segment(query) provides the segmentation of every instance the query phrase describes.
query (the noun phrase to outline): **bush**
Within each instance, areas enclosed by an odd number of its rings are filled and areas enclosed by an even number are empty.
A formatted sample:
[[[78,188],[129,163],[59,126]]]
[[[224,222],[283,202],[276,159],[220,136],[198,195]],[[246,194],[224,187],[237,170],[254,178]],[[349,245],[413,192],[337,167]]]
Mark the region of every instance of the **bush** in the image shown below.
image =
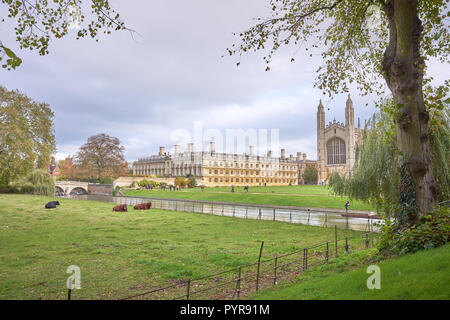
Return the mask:
[[[6,186],[2,185],[1,187],[0,185],[0,193],[19,193],[19,189],[18,191],[15,187],[10,186]]]
[[[183,187],[189,184],[189,180],[183,177],[176,177],[174,183],[175,185],[179,185]]]
[[[449,215],[449,207],[439,207],[425,216],[420,217],[418,223],[407,228],[399,229],[395,222],[388,219],[384,219],[384,225],[381,225],[381,233],[379,247],[381,253],[394,255],[402,255],[408,253],[413,253],[420,250],[434,248],[446,244],[448,240],[450,232]]]
[[[103,177],[105,178],[101,178],[99,182],[101,183],[99,184],[113,184],[113,179],[110,177]]]
[[[52,176],[45,170],[40,169],[33,171],[25,177],[21,177],[11,183],[11,187],[17,189],[20,193],[40,195],[51,196],[55,195],[55,185]]]
[[[195,177],[192,174],[188,174],[186,177],[188,181],[187,180],[187,184],[189,188],[193,188],[197,185]]]
[[[154,187],[158,187],[159,185],[158,181],[157,183],[156,181],[143,179],[144,180],[142,180],[138,182],[137,183],[139,187],[141,187],[145,188],[147,186],[153,185]]]

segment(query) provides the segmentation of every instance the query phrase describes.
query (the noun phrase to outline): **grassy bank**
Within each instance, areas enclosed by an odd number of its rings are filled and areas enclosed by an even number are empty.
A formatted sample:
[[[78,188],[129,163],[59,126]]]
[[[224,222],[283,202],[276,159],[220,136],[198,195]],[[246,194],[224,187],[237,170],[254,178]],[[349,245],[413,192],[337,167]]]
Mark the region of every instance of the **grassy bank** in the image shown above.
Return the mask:
[[[255,299],[286,300],[309,299],[347,299],[351,300],[378,299],[400,300],[413,299],[450,299],[450,251],[450,244],[442,247],[394,258],[378,263],[381,274],[381,289],[368,290],[366,283],[368,278],[371,274],[366,273],[368,263],[364,261],[369,251],[359,252],[338,258],[331,263],[308,273],[297,283],[289,286],[280,286],[258,292],[250,298]]]
[[[113,203],[60,199],[61,205],[56,209],[48,210],[43,208],[46,202],[54,199],[36,196],[0,194],[0,299],[64,299],[66,294],[67,266],[76,265],[81,268],[82,289],[74,292],[74,299],[91,298],[117,298],[127,296],[150,287],[158,286],[168,280],[194,278],[257,261],[261,240],[265,241],[263,258],[271,258],[277,254],[290,252],[335,238],[334,229],[267,221],[261,221],[163,210],[135,211],[130,207],[127,213],[112,212]],[[352,236],[360,233],[347,230],[339,230],[339,237]]]
[[[250,187],[250,191],[247,193],[240,187],[236,187],[233,194],[230,187],[205,188],[203,193],[200,188],[184,189],[181,191],[163,191],[159,189],[149,190],[137,190],[123,191],[122,194],[130,196],[141,196],[165,198],[188,199],[196,200],[215,201],[244,203],[259,204],[294,206],[316,208],[321,208],[344,209],[345,204],[348,199],[344,197],[334,196],[326,186],[276,186],[272,187]],[[373,207],[366,203],[357,200],[351,202],[350,209],[373,211]]]

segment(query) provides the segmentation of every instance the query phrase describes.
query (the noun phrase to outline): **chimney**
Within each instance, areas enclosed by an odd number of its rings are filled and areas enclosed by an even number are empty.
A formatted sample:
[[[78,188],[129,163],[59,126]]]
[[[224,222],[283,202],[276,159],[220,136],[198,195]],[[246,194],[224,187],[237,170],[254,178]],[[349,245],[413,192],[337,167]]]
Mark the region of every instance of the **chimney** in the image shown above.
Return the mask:
[[[294,155],[290,154],[289,158],[292,162],[293,158],[293,156]]]
[[[165,153],[165,147],[164,146],[160,146],[159,156],[160,155],[164,155]]]
[[[211,141],[210,144],[210,151],[211,153],[215,153],[215,142]]]
[[[306,157],[307,157],[306,153],[303,153],[303,162],[306,162]]]
[[[180,153],[180,145],[175,145],[174,148],[174,154],[176,155]]]
[[[267,157],[272,157],[272,152],[270,149],[267,153]]]
[[[188,152],[192,153],[193,151],[193,143],[188,143]]]
[[[281,158],[284,159],[285,159],[285,149],[283,149],[285,148],[281,149]]]
[[[254,146],[249,146],[249,153],[252,157],[254,154]]]
[[[301,152],[297,152],[297,161],[301,161],[302,153]]]

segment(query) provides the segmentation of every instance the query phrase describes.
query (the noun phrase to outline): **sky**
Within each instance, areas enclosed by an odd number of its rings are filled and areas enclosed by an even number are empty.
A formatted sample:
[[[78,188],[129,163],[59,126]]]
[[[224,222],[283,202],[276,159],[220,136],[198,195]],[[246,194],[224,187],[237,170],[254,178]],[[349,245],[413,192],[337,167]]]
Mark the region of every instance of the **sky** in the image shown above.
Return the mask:
[[[22,58],[23,64],[15,71],[0,71],[0,84],[10,90],[17,89],[36,101],[48,103],[55,114],[54,122],[57,147],[56,160],[74,155],[90,136],[101,133],[119,138],[125,149],[125,159],[130,162],[157,153],[160,146],[165,146],[167,151],[172,153],[174,144],[180,144],[183,152],[188,142],[194,142],[194,151],[209,150],[209,140],[216,140],[216,152],[227,151],[219,136],[226,137],[226,131],[232,129],[258,133],[258,138],[263,142],[264,131],[276,143],[265,147],[259,141],[255,152],[262,155],[270,148],[277,157],[281,148],[286,149],[286,154],[306,153],[308,159],[317,159],[316,140],[316,111],[321,98],[326,110],[326,123],[335,119],[344,123],[346,94],[337,95],[330,99],[313,86],[317,68],[323,64],[318,53],[311,56],[295,47],[285,47],[273,56],[270,71],[266,72],[262,52],[245,55],[240,59],[228,56],[226,49],[240,40],[233,33],[243,31],[255,23],[254,18],[270,14],[269,0],[149,0],[115,1],[111,4],[121,15],[127,26],[137,32],[132,37],[128,31],[115,32],[107,36],[101,36],[99,42],[86,38],[78,41],[73,34],[51,42],[49,55],[40,56],[36,53],[17,49],[10,22],[0,23],[1,39]],[[355,110],[355,124],[360,116],[362,125],[375,111],[374,104],[378,97],[359,97],[355,89],[351,94]],[[428,68],[439,82],[450,71],[449,67],[431,61]],[[230,151],[247,152],[251,139]]]

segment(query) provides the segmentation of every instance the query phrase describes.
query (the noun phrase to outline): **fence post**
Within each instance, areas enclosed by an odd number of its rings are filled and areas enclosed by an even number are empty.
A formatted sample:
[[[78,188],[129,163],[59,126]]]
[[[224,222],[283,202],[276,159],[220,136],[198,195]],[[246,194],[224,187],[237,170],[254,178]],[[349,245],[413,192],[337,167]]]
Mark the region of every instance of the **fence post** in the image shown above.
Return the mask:
[[[277,220],[276,219],[276,208],[274,208],[273,211],[273,221]]]
[[[190,292],[190,284],[191,280],[189,279],[188,278],[187,285],[186,300],[189,300]]]
[[[260,269],[260,265],[261,257],[263,249],[264,241],[262,241],[261,244],[259,256],[258,260],[257,269],[256,287],[256,291],[258,291],[259,287],[259,279]]]
[[[325,216],[325,227],[327,227],[328,214],[326,211]]]
[[[290,223],[292,223],[292,210],[290,210]]]
[[[309,269],[308,268],[308,248],[303,249],[305,250],[305,255],[304,253],[305,261],[305,270]]]
[[[204,213],[204,203],[202,203],[202,213]]]
[[[366,248],[369,248],[369,242],[368,233],[366,233],[366,241],[365,242]]]
[[[235,206],[233,206],[233,217],[235,217]]]
[[[261,208],[259,208],[259,219],[260,221],[262,217]]]
[[[236,287],[237,295],[238,300],[240,297],[240,290],[241,274],[241,266],[239,266],[238,269],[238,275]]]
[[[222,217],[224,214],[224,205],[222,205]]]
[[[245,216],[246,220],[248,217],[248,209],[246,206],[246,211]]]
[[[326,262],[327,264],[329,260],[329,244],[330,243],[326,242],[326,250],[325,254]]]
[[[72,291],[69,287],[68,292],[68,296],[67,300],[71,300],[71,291]]]
[[[311,224],[310,223],[310,209],[308,209],[308,216],[307,225]]]
[[[337,258],[338,254],[338,236],[337,229],[337,225],[335,225],[335,248],[336,246],[335,251],[335,255]]]
[[[275,256],[274,269],[274,278],[273,285],[276,285],[277,273],[277,256]]]
[[[348,239],[346,236],[345,241],[345,248],[347,254],[349,251],[348,243]]]

